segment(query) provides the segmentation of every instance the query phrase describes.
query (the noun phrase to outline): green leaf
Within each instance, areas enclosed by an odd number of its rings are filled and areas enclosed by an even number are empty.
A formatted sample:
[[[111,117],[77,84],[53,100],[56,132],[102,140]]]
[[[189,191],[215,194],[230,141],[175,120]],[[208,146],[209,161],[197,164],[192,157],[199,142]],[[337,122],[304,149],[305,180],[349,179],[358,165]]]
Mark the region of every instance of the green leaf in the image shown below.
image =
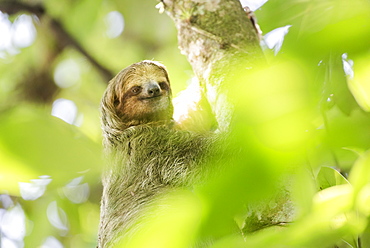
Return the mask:
[[[369,83],[370,77],[370,66],[368,62],[370,58],[370,52],[368,52],[358,56],[357,58],[354,58],[354,79],[349,81],[349,87],[356,100],[363,110],[370,112],[370,87]]]
[[[349,175],[349,180],[353,186],[356,192],[360,191],[362,188],[370,182],[370,151],[368,151],[362,155],[355,163]]]
[[[322,167],[319,172],[316,179],[318,188],[321,190],[328,188],[332,186],[338,185],[347,184],[349,183],[347,179],[336,170],[330,167]]]
[[[350,91],[347,83],[347,79],[343,68],[343,64],[342,60],[339,55],[331,55],[328,64],[327,71],[327,75],[326,81],[329,82],[325,85],[329,86],[329,89],[326,89],[330,94],[333,101],[338,106],[341,111],[347,115],[351,114],[352,110],[359,107],[354,97]]]
[[[100,170],[102,164],[99,145],[89,140],[78,131],[77,127],[68,124],[59,119],[54,117],[40,109],[32,107],[20,107],[9,111],[0,115],[1,120],[0,125],[0,145],[2,149],[0,160],[2,166],[1,175],[5,172],[12,176],[14,180],[18,180],[27,181],[41,175],[49,175],[57,185],[64,184],[68,180],[80,175],[76,173],[89,171],[86,176],[95,178]],[[2,189],[14,192],[14,183],[18,183],[19,181],[14,182],[8,185],[1,185]]]

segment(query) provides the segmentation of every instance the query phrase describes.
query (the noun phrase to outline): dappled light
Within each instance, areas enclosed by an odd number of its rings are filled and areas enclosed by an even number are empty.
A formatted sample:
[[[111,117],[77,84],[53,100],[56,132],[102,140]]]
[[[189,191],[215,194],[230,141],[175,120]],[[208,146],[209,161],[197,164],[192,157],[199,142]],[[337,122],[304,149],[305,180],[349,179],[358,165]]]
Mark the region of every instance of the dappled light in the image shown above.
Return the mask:
[[[199,83],[196,78],[194,78],[189,85],[186,90],[185,90],[181,92],[174,98],[173,102],[176,107],[175,106],[175,111],[173,117],[176,122],[181,122],[189,118],[189,111],[196,111],[197,107],[196,105],[201,99],[201,92],[200,88]],[[184,104],[186,103],[187,105]]]
[[[38,179],[32,179],[30,183],[22,182],[19,183],[20,193],[23,199],[26,200],[35,200],[40,197],[44,194],[47,186],[52,180],[49,176],[40,176],[40,178]]]
[[[44,242],[40,247],[41,248],[62,248],[64,247],[61,242],[54,237],[53,236],[49,236],[49,238],[48,236]]]
[[[23,208],[18,204],[13,204],[5,210],[0,208],[0,220],[1,220],[0,224],[1,242],[2,246],[7,247],[16,247],[23,246],[23,240],[26,234],[26,218]],[[4,199],[1,200],[4,201]]]
[[[102,192],[102,177],[106,156],[102,155],[101,98],[109,82],[123,67],[148,58],[163,63],[168,71],[174,107],[173,121],[175,130],[214,141],[214,151],[200,162],[205,177],[152,199],[140,218],[116,247],[135,248],[153,247],[172,248],[205,247],[228,248],[250,247],[255,248],[307,247],[324,248],[370,248],[370,2],[366,0],[303,1],[299,0],[257,0],[177,1],[192,6],[172,16],[174,23],[169,16],[171,0],[157,1],[104,0],[72,1],[49,0],[31,1],[0,1],[0,247],[9,248],[35,247],[48,248],[97,248]],[[225,1],[230,2],[230,6],[247,7],[254,12],[263,35],[257,40],[256,30],[235,34],[237,42],[247,39],[242,45],[230,42],[217,30],[234,14],[218,8]],[[214,26],[203,26],[202,17],[212,18],[217,13],[222,13]],[[159,156],[171,153],[171,142],[163,142],[166,149],[157,152]],[[138,152],[129,141],[125,147],[131,155]],[[240,20],[254,21],[240,8]],[[209,68],[192,63],[198,59],[203,63],[214,63]],[[128,95],[114,97],[113,108]],[[186,159],[180,158],[175,161],[180,168]],[[250,50],[253,39],[261,46]],[[202,147],[194,141],[195,151],[200,151]],[[128,197],[137,198],[136,192],[128,192]],[[235,31],[239,26],[231,26],[226,29]],[[179,43],[182,34],[188,38]],[[119,179],[126,178],[116,172]],[[143,169],[146,176],[151,172]]]
[[[310,127],[308,120],[311,114],[307,83],[308,79],[305,71],[303,67],[297,63],[293,63],[288,61],[265,68],[264,67],[258,68],[247,77],[242,74],[234,80],[239,83],[231,91],[235,101],[237,117],[236,118],[236,125],[243,125],[242,129],[248,130],[254,130],[250,133],[255,135],[258,140],[267,147],[279,150],[303,149],[306,144],[308,136],[307,131]],[[239,90],[244,93],[238,95]]]
[[[30,46],[34,41],[36,37],[36,30],[31,16],[27,15],[20,15],[14,22],[12,28],[12,38],[13,44],[17,47],[22,48]]]
[[[55,82],[59,87],[63,88],[67,88],[75,85],[79,82],[81,75],[79,64],[74,60],[72,59],[67,59],[69,60],[65,60],[58,64],[58,65],[55,70],[54,74],[54,78]]]
[[[201,224],[200,220],[204,214],[205,209],[203,209],[201,203],[197,197],[193,194],[191,192],[179,190],[171,193],[162,199],[158,199],[158,201],[147,213],[144,220],[142,220],[145,224],[143,229],[136,232],[129,238],[122,240],[116,247],[159,247],[163,248],[180,247],[188,247],[193,243]],[[142,239],[144,235],[146,238]],[[193,228],[189,228],[190,225]]]
[[[82,177],[79,177],[75,178],[68,183],[63,189],[63,191],[66,197],[72,202],[77,204],[80,203],[87,201],[90,192],[88,183],[82,183],[83,179],[83,175]]]
[[[22,14],[15,19],[13,23],[9,20],[8,15],[3,13],[0,10],[0,34],[1,32],[0,41],[0,58],[5,58],[9,55],[13,55],[18,53],[20,48],[28,47],[33,43],[36,37],[36,29],[33,23],[32,17],[29,15]]]
[[[112,39],[117,37],[123,32],[125,24],[123,16],[120,12],[116,11],[112,11],[107,14],[105,20],[107,28],[106,33],[107,36]]]
[[[65,99],[58,99],[54,101],[52,109],[51,115],[57,117],[66,122],[70,124],[73,124],[78,125],[78,112],[76,104],[73,101]]]
[[[68,231],[69,231],[68,222],[67,216],[64,210],[58,206],[56,201],[54,201],[50,203],[47,208],[47,215],[48,219],[52,226],[53,226],[58,229],[61,236],[63,236],[67,235]]]

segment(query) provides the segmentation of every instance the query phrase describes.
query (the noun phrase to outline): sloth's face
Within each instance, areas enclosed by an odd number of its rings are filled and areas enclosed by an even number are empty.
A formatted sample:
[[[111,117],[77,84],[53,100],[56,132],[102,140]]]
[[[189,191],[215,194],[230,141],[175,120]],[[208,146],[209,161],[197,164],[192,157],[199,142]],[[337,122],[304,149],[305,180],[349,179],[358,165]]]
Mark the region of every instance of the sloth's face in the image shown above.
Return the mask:
[[[128,68],[125,74],[121,79],[120,86],[120,93],[117,98],[116,107],[118,115],[125,121],[138,120],[142,122],[149,122],[167,120],[172,118],[173,109],[171,99],[171,90],[167,74],[164,68],[152,63],[140,63]]]

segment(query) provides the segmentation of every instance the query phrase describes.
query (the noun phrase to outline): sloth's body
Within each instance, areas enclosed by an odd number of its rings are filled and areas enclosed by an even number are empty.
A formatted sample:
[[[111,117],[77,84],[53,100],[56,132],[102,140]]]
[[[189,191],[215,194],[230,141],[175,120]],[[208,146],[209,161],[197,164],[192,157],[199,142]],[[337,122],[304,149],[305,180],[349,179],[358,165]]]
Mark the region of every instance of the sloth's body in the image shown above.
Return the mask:
[[[103,176],[103,184],[104,188],[102,199],[99,247],[111,247],[119,238],[129,234],[139,228],[140,219],[152,201],[163,193],[171,189],[178,187],[190,186],[199,177],[201,169],[200,165],[209,154],[214,143],[209,135],[203,135],[174,129],[172,117],[173,110],[170,85],[167,73],[163,66],[153,61],[144,61],[130,66],[119,73],[110,83],[102,99],[102,121],[104,136],[104,142],[108,163]]]

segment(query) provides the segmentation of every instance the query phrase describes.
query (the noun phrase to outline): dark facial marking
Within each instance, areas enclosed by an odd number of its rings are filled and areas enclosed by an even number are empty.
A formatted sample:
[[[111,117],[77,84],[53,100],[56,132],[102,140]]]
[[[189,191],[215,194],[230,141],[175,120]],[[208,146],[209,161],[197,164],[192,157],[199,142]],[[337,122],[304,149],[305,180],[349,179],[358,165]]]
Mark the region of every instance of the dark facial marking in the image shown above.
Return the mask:
[[[120,104],[120,100],[119,99],[115,94],[114,99],[114,106],[118,107],[117,106]]]
[[[169,85],[165,82],[160,82],[159,85],[162,90],[168,91],[169,89]]]

